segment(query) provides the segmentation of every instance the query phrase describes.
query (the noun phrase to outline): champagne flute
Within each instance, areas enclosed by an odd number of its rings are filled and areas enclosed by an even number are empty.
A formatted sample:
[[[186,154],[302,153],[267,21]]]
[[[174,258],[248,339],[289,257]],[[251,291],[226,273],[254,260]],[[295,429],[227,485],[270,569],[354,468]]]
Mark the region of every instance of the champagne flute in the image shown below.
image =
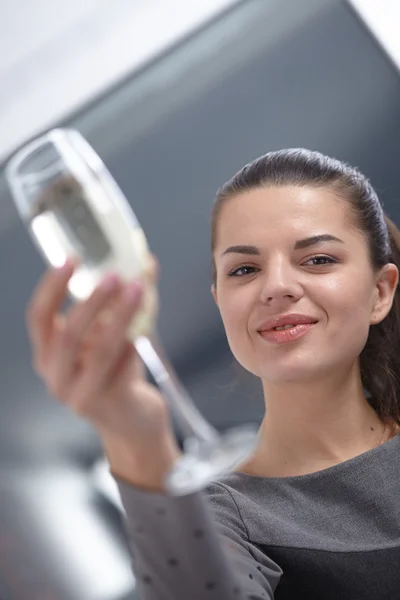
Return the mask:
[[[145,283],[142,307],[130,324],[127,334],[166,400],[181,429],[183,436],[183,454],[166,477],[165,484],[167,492],[173,495],[184,495],[200,489],[223,474],[232,470],[253,452],[257,439],[257,431],[253,424],[233,428],[221,434],[202,416],[184,388],[166,356],[156,332],[157,290],[149,278],[150,254],[146,237],[128,201],[100,158],[81,134],[77,130],[56,128],[31,141],[14,154],[6,166],[6,178],[19,213],[36,247],[50,266],[59,267],[70,257],[78,258],[78,266],[68,284],[69,295],[76,301],[85,300],[108,272],[117,272],[123,281],[140,279]]]

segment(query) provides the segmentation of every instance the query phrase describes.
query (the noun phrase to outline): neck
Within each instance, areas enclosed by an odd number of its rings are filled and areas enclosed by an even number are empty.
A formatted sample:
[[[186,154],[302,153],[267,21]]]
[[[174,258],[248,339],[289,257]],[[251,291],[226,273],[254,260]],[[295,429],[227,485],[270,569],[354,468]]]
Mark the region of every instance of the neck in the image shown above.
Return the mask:
[[[340,381],[336,380],[307,383],[290,382],[284,385],[271,385],[271,382],[263,382],[264,393],[266,402],[266,413],[260,429],[258,448],[250,461],[244,465],[242,471],[263,476],[280,477],[310,473],[329,467],[354,457],[377,446],[390,438],[385,425],[367,401],[360,379],[356,374],[350,373]]]

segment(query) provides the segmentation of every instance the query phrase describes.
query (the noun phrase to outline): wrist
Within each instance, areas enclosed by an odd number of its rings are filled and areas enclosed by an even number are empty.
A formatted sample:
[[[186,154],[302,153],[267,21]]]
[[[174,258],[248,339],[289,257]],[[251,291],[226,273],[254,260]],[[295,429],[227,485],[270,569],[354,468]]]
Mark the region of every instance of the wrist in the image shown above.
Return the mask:
[[[145,448],[139,448],[132,443],[122,442],[119,440],[103,440],[103,446],[110,468],[111,474],[115,477],[124,481],[133,486],[151,491],[160,492],[165,492],[165,478],[176,462],[180,458],[182,454],[174,439],[159,440]]]

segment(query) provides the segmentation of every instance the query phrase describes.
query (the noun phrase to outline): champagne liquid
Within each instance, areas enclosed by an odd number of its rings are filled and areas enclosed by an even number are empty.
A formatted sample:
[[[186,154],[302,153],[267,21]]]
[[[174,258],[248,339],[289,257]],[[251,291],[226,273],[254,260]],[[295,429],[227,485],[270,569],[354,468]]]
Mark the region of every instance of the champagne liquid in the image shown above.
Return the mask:
[[[149,335],[153,329],[158,305],[156,288],[149,278],[150,256],[145,235],[129,206],[118,187],[107,189],[101,182],[94,179],[83,187],[79,182],[70,176],[63,176],[39,194],[31,212],[30,231],[35,241],[46,260],[52,267],[60,267],[67,258],[78,257],[79,264],[70,280],[68,288],[71,295],[76,301],[82,301],[88,298],[107,273],[118,273],[123,281],[142,280],[145,285],[141,309],[134,319],[128,331],[131,340],[141,335]],[[119,199],[110,195],[119,193]]]

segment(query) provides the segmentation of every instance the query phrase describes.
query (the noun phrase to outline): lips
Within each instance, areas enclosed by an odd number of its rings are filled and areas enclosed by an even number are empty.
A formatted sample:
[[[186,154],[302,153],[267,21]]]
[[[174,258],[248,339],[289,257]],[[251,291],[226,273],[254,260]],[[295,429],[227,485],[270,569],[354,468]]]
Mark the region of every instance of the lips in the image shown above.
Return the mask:
[[[302,324],[298,324],[290,328],[281,330],[272,329],[265,331],[260,332],[259,335],[267,342],[279,345],[286,345],[297,341],[305,336],[315,327],[315,323],[304,323]]]
[[[286,325],[292,325],[315,324],[319,320],[309,315],[301,314],[293,314],[282,315],[271,318],[261,324],[257,329],[259,333],[271,331],[278,327],[282,327]]]

